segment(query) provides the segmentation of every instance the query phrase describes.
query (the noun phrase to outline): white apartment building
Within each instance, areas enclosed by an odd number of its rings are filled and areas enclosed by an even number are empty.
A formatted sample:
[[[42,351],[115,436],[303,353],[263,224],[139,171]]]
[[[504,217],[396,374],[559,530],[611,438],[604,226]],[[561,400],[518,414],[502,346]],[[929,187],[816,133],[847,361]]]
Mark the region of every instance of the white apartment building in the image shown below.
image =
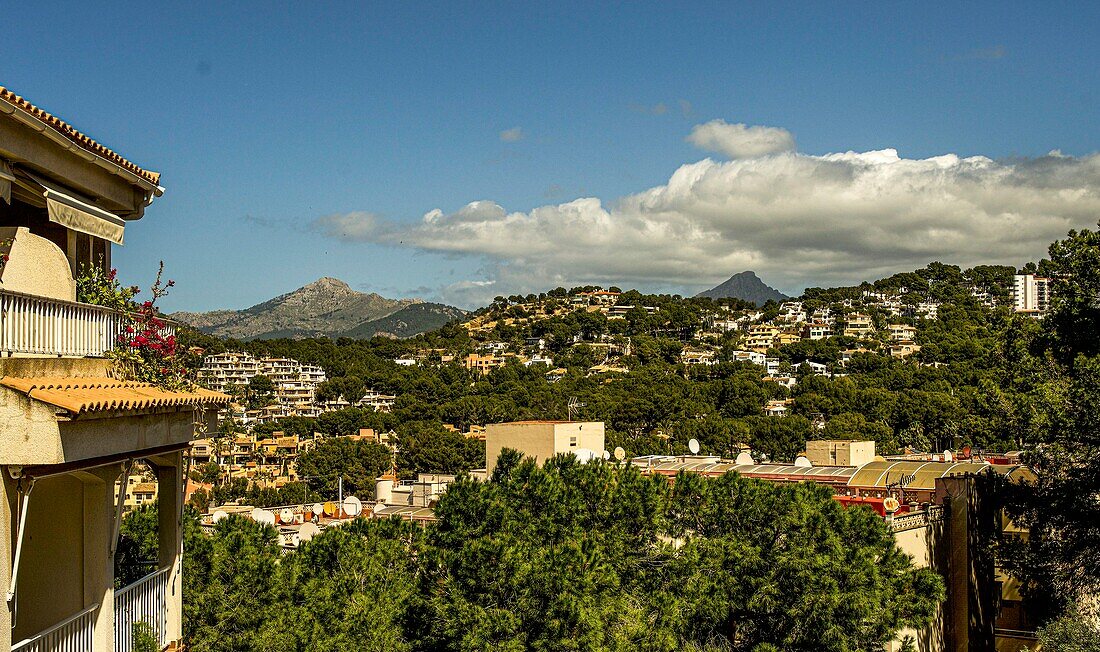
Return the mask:
[[[1040,316],[1049,310],[1051,297],[1050,290],[1050,279],[1029,274],[1015,275],[1015,282],[1013,292],[1014,311],[1018,313],[1026,313],[1035,316]]]
[[[317,385],[327,379],[321,366],[302,364],[296,360],[284,358],[265,358],[257,359],[245,352],[226,352],[205,357],[198,376],[200,382],[214,391],[227,391],[233,386],[246,386],[256,375],[264,375],[272,380],[276,389],[276,398],[281,404],[291,406],[303,406],[313,402]]]
[[[250,379],[260,373],[260,362],[247,353],[231,352],[205,356],[198,375],[200,382],[209,388],[218,391],[225,391],[233,385],[246,385]]]

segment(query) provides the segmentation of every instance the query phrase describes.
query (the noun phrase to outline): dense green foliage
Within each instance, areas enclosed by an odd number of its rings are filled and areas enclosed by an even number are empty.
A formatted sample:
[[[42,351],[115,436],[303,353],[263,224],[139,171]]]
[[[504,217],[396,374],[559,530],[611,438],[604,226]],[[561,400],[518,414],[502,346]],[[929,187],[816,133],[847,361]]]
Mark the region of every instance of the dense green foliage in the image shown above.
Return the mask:
[[[1030,386],[1041,425],[1031,443],[1028,460],[1040,477],[1035,487],[1008,487],[1007,506],[1018,524],[1029,530],[1028,539],[1010,538],[1001,542],[1012,571],[1024,581],[1024,589],[1045,616],[1073,609],[1075,602],[1089,604],[1100,588],[1100,505],[1095,498],[1100,490],[1100,290],[1100,231],[1082,230],[1050,246],[1050,260],[1043,263],[1053,278],[1053,306],[1041,327],[1014,333],[1017,368],[1016,382]]]
[[[682,475],[675,482],[602,463],[583,464],[562,455],[541,467],[506,450],[490,483],[461,478],[439,501],[436,522],[424,529],[400,520],[362,520],[325,532],[286,556],[279,550],[275,529],[235,516],[220,521],[211,537],[186,528],[184,580],[185,638],[194,652],[270,650],[402,650],[432,652],[448,650],[768,650],[815,651],[881,650],[901,627],[926,625],[943,593],[942,581],[930,570],[913,568],[881,518],[865,508],[843,509],[826,489],[809,484],[778,485],[730,474],[720,478]],[[157,516],[151,508],[128,515],[124,532],[144,532]],[[146,538],[139,543],[149,553],[156,543]]]

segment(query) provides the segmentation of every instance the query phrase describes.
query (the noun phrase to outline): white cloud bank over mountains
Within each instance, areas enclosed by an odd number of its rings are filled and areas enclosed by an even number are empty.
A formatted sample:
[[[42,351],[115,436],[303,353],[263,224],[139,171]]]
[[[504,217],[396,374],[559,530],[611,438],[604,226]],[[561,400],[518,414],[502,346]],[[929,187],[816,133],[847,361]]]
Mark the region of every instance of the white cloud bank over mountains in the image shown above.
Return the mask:
[[[965,266],[988,263],[1020,264],[1043,256],[1048,245],[1072,228],[1094,227],[1100,214],[1100,154],[1074,158],[1055,152],[1041,158],[997,161],[979,156],[964,158],[951,154],[925,159],[904,159],[893,149],[820,155],[795,154],[793,138],[787,130],[713,122],[695,126],[689,141],[735,158],[726,162],[706,159],[679,167],[666,183],[605,205],[595,197],[542,206],[527,212],[511,212],[491,201],[473,201],[454,213],[432,210],[418,223],[402,223],[362,211],[318,217],[313,227],[333,238],[409,247],[426,252],[474,255],[486,260],[481,278],[441,289],[442,299],[466,305],[479,304],[497,294],[537,292],[558,285],[593,283],[695,290],[707,288],[742,270],[753,269],[769,283],[791,293],[806,285],[853,283],[919,267],[933,260]]]

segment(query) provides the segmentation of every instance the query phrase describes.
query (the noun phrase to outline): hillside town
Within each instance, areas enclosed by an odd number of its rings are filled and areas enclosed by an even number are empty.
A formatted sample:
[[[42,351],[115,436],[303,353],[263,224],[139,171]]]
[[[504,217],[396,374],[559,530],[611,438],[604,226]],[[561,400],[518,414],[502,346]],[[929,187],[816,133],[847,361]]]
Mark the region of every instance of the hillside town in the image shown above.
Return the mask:
[[[632,5],[263,6],[246,2],[188,7],[52,5],[8,12],[13,82],[36,100],[0,86],[0,622],[0,652],[1100,652],[1100,138],[1086,111],[1097,57],[1093,7],[872,7]]]

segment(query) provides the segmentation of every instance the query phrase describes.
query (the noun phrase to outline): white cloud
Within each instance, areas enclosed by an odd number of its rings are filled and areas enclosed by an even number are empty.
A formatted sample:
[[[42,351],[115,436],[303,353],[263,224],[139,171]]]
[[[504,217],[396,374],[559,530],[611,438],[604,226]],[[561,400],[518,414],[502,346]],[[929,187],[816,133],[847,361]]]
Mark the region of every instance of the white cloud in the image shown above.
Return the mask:
[[[501,131],[499,135],[501,141],[508,142],[518,142],[524,138],[524,134],[521,127],[517,126],[512,128]]]
[[[795,143],[793,135],[785,129],[765,126],[749,126],[742,123],[731,124],[719,119],[696,125],[686,140],[701,149],[723,154],[732,159],[752,158],[795,150]]]
[[[708,159],[683,165],[665,183],[606,205],[594,197],[541,206],[527,212],[510,212],[493,201],[476,201],[450,214],[436,208],[415,224],[388,221],[370,213],[348,213],[318,218],[313,227],[336,238],[411,247],[422,251],[475,256],[484,262],[478,274],[492,285],[443,288],[441,294],[474,306],[498,294],[537,292],[559,285],[594,283],[695,291],[713,285],[736,272],[752,269],[778,288],[794,293],[807,285],[849,284],[919,267],[934,260],[966,266],[988,263],[1020,264],[1043,256],[1049,243],[1064,236],[1069,229],[1093,227],[1100,213],[1100,155],[1073,157],[1057,153],[1034,159],[998,161],[979,156],[964,158],[951,154],[925,159],[906,159],[889,150],[816,156],[786,153],[721,162]]]

